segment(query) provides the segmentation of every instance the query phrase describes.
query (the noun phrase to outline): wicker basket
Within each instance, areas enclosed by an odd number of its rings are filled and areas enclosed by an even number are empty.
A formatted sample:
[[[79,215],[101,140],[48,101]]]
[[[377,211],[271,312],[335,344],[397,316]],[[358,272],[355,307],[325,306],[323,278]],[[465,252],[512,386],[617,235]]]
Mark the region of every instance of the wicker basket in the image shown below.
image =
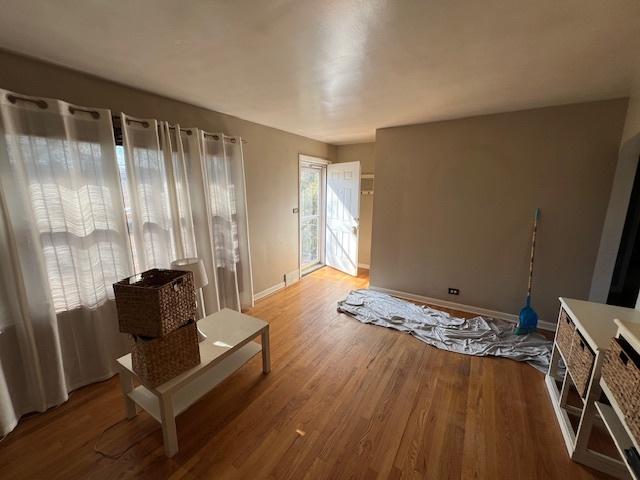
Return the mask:
[[[118,313],[119,327],[121,332],[139,336],[158,337],[166,335],[196,318],[196,301],[193,274],[185,271],[152,269],[141,274],[127,278],[113,285]]]
[[[588,386],[595,358],[595,355],[580,333],[576,330],[573,337],[570,356],[567,367],[578,393],[584,398]]]
[[[602,378],[613,395],[625,418],[626,423],[637,441],[640,442],[640,357],[629,345],[623,337],[612,339],[602,367]]]
[[[196,324],[194,320],[163,337],[148,339],[136,337],[132,352],[132,367],[144,385],[150,387],[155,387],[196,366],[201,362],[200,356]]]
[[[556,338],[556,342],[565,360],[568,362],[570,357],[572,344],[575,331],[575,326],[564,309],[560,309],[560,317],[558,323]]]

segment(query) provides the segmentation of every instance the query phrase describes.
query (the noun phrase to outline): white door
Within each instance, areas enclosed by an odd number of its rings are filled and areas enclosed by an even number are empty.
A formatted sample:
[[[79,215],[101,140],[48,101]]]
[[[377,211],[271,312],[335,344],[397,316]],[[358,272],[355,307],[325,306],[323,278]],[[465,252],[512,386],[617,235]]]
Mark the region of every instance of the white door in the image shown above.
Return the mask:
[[[326,236],[326,264],[351,275],[357,276],[358,254],[359,216],[360,186],[360,162],[348,162],[344,163],[328,164],[327,170]]]

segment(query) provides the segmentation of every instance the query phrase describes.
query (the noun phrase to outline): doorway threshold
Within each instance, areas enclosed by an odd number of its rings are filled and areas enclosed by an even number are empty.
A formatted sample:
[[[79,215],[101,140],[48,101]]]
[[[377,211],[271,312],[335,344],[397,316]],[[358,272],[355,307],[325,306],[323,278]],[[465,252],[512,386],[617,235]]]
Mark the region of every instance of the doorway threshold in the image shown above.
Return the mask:
[[[306,268],[302,269],[300,275],[301,277],[311,273],[325,266],[326,265],[322,263],[318,263],[313,265],[305,267]]]

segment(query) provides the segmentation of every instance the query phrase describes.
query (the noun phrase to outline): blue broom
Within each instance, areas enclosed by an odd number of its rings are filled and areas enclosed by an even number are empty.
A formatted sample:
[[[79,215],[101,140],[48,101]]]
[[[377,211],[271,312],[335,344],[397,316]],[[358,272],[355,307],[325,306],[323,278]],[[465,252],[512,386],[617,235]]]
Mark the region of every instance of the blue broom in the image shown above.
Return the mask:
[[[520,335],[529,333],[535,331],[537,327],[538,316],[534,309],[531,306],[531,297],[534,259],[536,235],[538,222],[540,218],[540,209],[536,208],[534,216],[534,222],[532,238],[528,287],[525,307],[520,310],[519,319],[515,332],[516,335]]]

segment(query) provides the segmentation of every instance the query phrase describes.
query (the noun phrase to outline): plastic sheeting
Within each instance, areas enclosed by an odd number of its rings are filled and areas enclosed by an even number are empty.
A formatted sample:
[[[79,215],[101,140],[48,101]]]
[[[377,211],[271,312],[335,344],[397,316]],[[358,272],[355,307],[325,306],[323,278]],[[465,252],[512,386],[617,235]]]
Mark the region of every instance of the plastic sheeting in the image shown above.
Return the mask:
[[[361,322],[385,327],[409,333],[425,343],[441,349],[469,355],[484,356],[490,355],[510,358],[514,360],[527,362],[544,374],[548,369],[553,343],[537,333],[522,335],[514,335],[515,325],[509,322],[493,319],[486,319],[479,316],[468,319],[454,317],[445,312],[418,305],[373,290],[361,289],[350,292],[345,300],[338,302],[338,310],[354,317]]]

